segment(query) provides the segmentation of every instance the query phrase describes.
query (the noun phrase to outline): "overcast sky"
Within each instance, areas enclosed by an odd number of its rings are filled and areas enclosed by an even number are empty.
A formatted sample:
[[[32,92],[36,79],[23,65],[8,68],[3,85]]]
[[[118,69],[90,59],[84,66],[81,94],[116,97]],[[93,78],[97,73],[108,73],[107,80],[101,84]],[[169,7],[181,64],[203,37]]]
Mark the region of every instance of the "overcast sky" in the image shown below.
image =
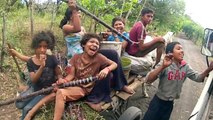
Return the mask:
[[[205,28],[207,27],[209,28],[213,28],[213,0],[185,0],[186,6],[186,12],[193,20],[201,25]]]

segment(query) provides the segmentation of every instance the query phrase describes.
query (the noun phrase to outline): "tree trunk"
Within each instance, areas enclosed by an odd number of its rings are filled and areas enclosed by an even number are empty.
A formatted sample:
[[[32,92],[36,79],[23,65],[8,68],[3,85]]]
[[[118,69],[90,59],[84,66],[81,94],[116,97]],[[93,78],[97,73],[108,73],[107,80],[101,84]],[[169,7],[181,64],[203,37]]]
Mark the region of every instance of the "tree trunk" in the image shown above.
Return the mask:
[[[34,28],[33,24],[34,26],[33,21],[33,2],[32,1],[34,0],[29,0],[29,5],[30,9],[29,10],[30,14],[30,18],[31,30],[31,39],[33,37],[34,29]]]
[[[50,27],[50,29],[51,31],[54,23],[55,17],[57,12],[55,8],[55,4],[53,5],[52,14]]]
[[[135,22],[136,23],[141,15],[141,12],[143,8],[146,3],[146,0],[144,0],[144,2],[143,4],[141,0],[141,2],[142,6],[141,4],[141,10],[140,10],[136,19]]]
[[[123,2],[121,10],[120,17],[122,17],[122,15],[125,3],[125,0],[123,0]]]
[[[1,55],[0,68],[0,72],[3,72],[3,68],[4,56],[4,52],[5,54],[4,49],[6,38],[6,17],[4,13],[3,15],[3,21],[2,34],[2,42]]]
[[[131,7],[128,12],[125,18],[125,22],[127,22],[127,21],[132,9],[132,7]]]
[[[29,2],[26,0],[24,0],[25,3],[28,11],[29,8]]]

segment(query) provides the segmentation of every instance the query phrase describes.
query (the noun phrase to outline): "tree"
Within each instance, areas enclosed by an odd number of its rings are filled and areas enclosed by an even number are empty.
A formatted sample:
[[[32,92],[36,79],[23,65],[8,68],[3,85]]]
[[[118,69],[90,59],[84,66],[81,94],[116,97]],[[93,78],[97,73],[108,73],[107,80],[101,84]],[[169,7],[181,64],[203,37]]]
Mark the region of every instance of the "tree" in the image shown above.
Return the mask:
[[[0,72],[4,71],[3,70],[4,54],[5,52],[4,47],[5,49],[6,35],[6,21],[8,12],[10,11],[12,7],[17,1],[18,0],[4,0],[6,1],[2,1],[0,5],[0,14],[2,18],[3,27],[2,28],[2,39],[1,54],[0,68]]]

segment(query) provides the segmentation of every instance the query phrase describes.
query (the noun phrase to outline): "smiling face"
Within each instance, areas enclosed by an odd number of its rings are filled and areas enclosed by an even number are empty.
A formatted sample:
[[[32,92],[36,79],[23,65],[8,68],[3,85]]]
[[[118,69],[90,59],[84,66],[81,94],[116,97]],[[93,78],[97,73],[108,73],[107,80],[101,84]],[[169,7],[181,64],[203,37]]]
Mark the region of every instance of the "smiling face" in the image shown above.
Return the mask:
[[[95,55],[98,51],[100,46],[100,41],[99,43],[98,39],[94,38],[90,38],[86,43],[87,44],[83,45],[84,51],[86,53],[91,57]]]
[[[113,27],[118,31],[122,31],[120,32],[124,31],[124,23],[121,21],[117,21],[115,22]]]
[[[173,49],[173,57],[175,61],[181,62],[182,61],[184,56],[184,52],[182,46],[180,44],[176,44]]]

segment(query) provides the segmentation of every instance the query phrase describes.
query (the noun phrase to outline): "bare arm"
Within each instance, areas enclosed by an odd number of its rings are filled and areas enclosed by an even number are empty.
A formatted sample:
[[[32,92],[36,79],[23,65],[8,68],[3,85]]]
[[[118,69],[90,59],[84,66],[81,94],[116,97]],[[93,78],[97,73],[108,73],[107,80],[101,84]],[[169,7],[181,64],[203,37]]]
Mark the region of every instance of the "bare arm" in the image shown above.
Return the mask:
[[[69,22],[73,24],[71,25],[72,24],[66,25],[63,26],[63,30],[65,34],[65,36],[70,33],[76,33],[81,31],[81,27],[80,18],[78,14],[78,12],[76,6],[76,1],[74,0],[69,0],[68,3],[68,5],[72,12],[72,14],[70,18]]]
[[[75,77],[75,67],[73,66],[71,66],[71,70],[70,74],[67,75],[64,79],[68,81],[72,81]]]
[[[211,62],[209,67],[203,72],[200,74],[200,79],[203,79],[204,81],[204,79],[213,69],[213,62]]]
[[[73,66],[71,66],[71,70],[69,74],[64,78],[59,78],[57,82],[55,83],[58,85],[68,82],[74,80],[75,74],[75,67]]]
[[[113,62],[115,61],[110,60],[110,64],[107,69],[109,69],[111,71],[115,70],[117,67],[117,63]]]
[[[39,58],[40,65],[39,69],[35,72],[30,72],[30,77],[32,82],[35,83],[37,82],[41,75],[45,67],[46,61],[45,63],[46,59],[46,55],[40,55],[40,60]]]
[[[103,78],[107,77],[107,76],[109,73],[117,68],[117,63],[116,63],[113,61],[109,59],[108,58],[109,64],[110,62],[109,66],[106,67],[99,72],[98,77],[101,81]]]
[[[26,62],[31,58],[28,56],[26,56],[13,49],[9,49],[10,54],[17,57],[18,58],[25,62]]]
[[[167,54],[164,59],[163,62],[163,64],[159,67],[150,72],[146,78],[146,82],[149,83],[151,83],[155,81],[158,77],[158,76],[160,73],[162,71],[166,68],[172,64],[172,56],[173,58],[172,54]]]
[[[158,76],[163,69],[164,69],[163,65],[159,67],[150,72],[146,78],[146,82],[149,83],[151,83],[155,81],[158,77]]]

